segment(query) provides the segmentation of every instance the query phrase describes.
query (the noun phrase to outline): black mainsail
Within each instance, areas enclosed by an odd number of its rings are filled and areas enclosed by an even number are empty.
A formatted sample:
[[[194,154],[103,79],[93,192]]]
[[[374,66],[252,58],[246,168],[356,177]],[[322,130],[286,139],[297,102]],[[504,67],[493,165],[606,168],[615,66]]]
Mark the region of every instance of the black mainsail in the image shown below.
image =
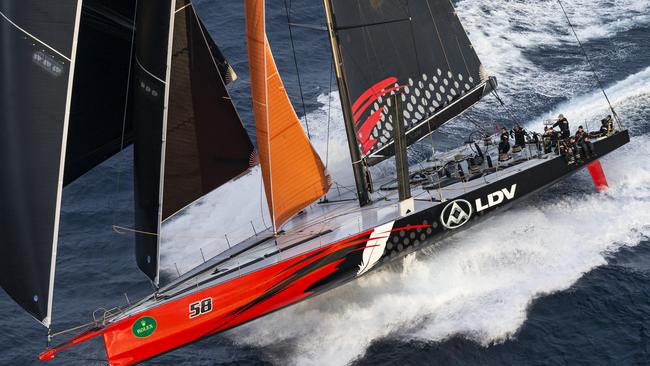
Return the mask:
[[[75,66],[77,37],[81,12],[81,0],[62,0],[55,3],[32,0],[20,1],[0,1],[0,74],[2,93],[0,100],[0,163],[6,172],[0,182],[0,281],[3,289],[23,308],[46,326],[50,325],[51,320],[53,285],[66,145],[69,118],[71,107],[71,92]]]
[[[146,0],[138,3],[135,53],[137,62],[134,68],[135,79],[131,109],[134,128],[136,228],[136,257],[139,268],[157,284],[159,260],[160,223],[189,204],[247,170],[250,164],[253,147],[224,85],[235,78],[234,73],[203,25],[189,0],[168,1]]]
[[[370,166],[394,155],[392,133],[393,128],[387,100],[390,93],[399,91],[404,105],[403,115],[406,126],[406,137],[408,145],[416,142],[478,101],[493,88],[450,0],[326,0],[325,8],[331,20],[330,29],[335,35],[332,40],[339,55],[339,71],[343,73],[345,93],[341,93],[344,108],[348,108],[351,120],[345,122],[354,128],[359,149]]]

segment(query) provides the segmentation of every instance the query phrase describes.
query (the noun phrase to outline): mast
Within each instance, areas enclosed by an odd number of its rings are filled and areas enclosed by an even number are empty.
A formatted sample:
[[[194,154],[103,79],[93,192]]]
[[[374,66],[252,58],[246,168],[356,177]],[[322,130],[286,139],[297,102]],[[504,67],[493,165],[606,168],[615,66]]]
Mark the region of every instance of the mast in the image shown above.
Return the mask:
[[[395,93],[390,96],[392,111],[392,115],[394,122],[394,130],[393,130],[395,149],[395,162],[397,174],[398,190],[400,216],[405,216],[415,211],[414,200],[411,195],[410,184],[405,128],[403,119],[402,102],[399,94]]]
[[[59,233],[61,204],[63,191],[65,168],[66,150],[72,98],[72,88],[74,80],[78,38],[79,36],[79,31],[83,0],[79,0],[77,4],[72,43],[72,48],[70,60],[70,73],[68,81],[62,138],[56,201],[54,221],[53,240],[49,280],[47,310],[46,316],[41,322],[50,329],[52,317],[52,310],[56,261],[57,254]]]
[[[348,91],[344,73],[342,69],[342,60],[337,39],[334,28],[333,14],[330,2],[329,0],[323,0],[329,37],[332,50],[333,61],[335,65],[335,69],[343,113],[348,145],[350,153],[358,198],[360,206],[365,206],[371,203],[368,192],[369,183],[367,177],[367,169],[365,166],[365,158],[362,157],[358,146],[354,124],[354,120]]]
[[[153,280],[154,285],[157,289],[160,279],[160,254],[161,228],[163,217],[163,207],[165,175],[165,157],[166,151],[167,131],[169,112],[169,104],[172,63],[172,51],[174,39],[174,22],[176,10],[176,0],[170,1],[170,13],[167,52],[165,86],[163,110],[162,130],[161,149],[160,167],[159,196],[157,231],[158,235],[156,236],[157,254],[156,262],[157,262],[155,277]]]

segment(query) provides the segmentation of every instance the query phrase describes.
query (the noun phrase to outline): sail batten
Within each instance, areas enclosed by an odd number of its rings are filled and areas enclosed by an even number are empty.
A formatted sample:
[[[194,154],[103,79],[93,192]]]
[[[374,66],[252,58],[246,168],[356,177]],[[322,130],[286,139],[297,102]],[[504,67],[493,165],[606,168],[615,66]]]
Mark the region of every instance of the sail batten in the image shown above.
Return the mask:
[[[276,232],[286,221],[325,194],[330,186],[329,177],[319,156],[311,144],[291,104],[278,71],[265,31],[265,0],[245,0],[247,42],[249,54],[249,63],[251,79],[251,92],[253,104],[253,112],[256,124],[259,155],[266,196],[272,218],[273,228]]]

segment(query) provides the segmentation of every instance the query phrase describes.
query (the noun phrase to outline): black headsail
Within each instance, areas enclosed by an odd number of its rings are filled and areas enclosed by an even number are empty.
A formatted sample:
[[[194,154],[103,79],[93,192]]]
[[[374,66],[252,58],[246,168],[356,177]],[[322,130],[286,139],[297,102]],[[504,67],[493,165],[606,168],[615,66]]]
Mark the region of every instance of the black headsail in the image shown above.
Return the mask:
[[[486,73],[449,0],[324,0],[332,22],[330,26],[335,36],[332,40],[340,53],[340,68],[345,77],[346,98],[342,100],[344,108],[348,108],[351,120],[345,122],[353,125],[359,147],[369,166],[393,156],[392,121],[387,103],[389,93],[400,91],[404,105],[403,114],[407,129],[406,135],[407,143],[411,144],[421,139],[478,101],[494,87]]]
[[[0,4],[0,81],[0,164],[4,171],[0,185],[0,283],[5,291],[27,311],[46,326],[50,325],[51,319],[53,284],[58,235],[59,217],[64,171],[64,161],[71,102],[71,93],[76,55],[76,46],[81,10],[81,0],[62,0],[55,3],[32,0],[17,1],[3,0]]]
[[[120,151],[132,141],[132,127],[130,121],[125,119],[125,112],[129,83],[134,25],[135,2],[131,0],[84,0],[80,25],[75,73],[65,166],[64,185],[68,184],[98,164]]]
[[[232,81],[234,73],[196,14],[193,6],[189,5],[176,12],[175,18],[171,78],[169,118],[168,117],[164,177],[163,219],[167,218],[185,206],[242,173],[249,168],[253,146],[248,135],[244,129],[225,87],[224,75]],[[177,9],[188,3],[190,1],[177,1]]]
[[[233,80],[234,74],[196,14],[190,0],[167,1],[141,0],[138,5],[136,45],[137,65],[134,70],[135,77],[132,108],[135,139],[136,256],[139,267],[157,284],[158,280],[160,222],[189,204],[245,171],[249,168],[253,147],[225,88],[225,80]]]

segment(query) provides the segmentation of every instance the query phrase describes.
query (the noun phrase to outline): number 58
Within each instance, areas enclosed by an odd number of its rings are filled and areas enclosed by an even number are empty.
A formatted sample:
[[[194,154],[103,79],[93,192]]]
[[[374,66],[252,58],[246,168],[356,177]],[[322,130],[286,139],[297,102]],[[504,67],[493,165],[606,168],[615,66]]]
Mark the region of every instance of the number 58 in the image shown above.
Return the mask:
[[[190,319],[209,312],[212,310],[212,298],[207,298],[200,301],[193,303],[192,302],[189,306],[189,317]]]

